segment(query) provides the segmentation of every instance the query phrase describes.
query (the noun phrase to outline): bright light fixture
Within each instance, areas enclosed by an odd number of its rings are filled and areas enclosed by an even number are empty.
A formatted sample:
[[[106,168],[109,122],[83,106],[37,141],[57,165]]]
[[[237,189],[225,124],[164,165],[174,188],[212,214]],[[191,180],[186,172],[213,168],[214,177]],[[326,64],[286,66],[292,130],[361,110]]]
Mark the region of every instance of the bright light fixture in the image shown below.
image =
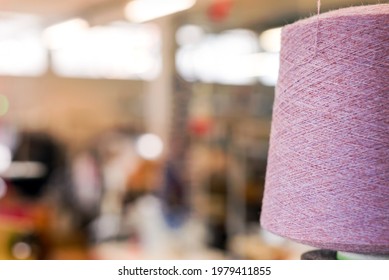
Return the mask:
[[[177,30],[176,35],[176,42],[181,46],[193,45],[200,42],[204,38],[205,34],[204,30],[199,26],[193,25],[183,25]]]
[[[176,60],[176,64],[179,74],[189,81],[194,81],[198,80],[207,83],[214,83],[234,85],[247,85],[256,83],[256,79],[252,69],[252,61],[245,58],[259,51],[257,35],[251,31],[242,29],[237,29],[224,32],[220,34],[209,34],[204,36],[198,43],[181,47],[177,53]]]
[[[261,83],[267,86],[275,86],[278,78],[279,66],[279,53],[271,52],[261,52],[255,54],[249,55],[244,58],[246,65],[247,72],[245,74],[249,76],[257,77]]]
[[[0,12],[0,76],[39,76],[46,72],[47,66],[47,54],[40,37],[41,31],[42,20],[38,17],[32,15],[15,13]],[[0,105],[1,107],[4,103]]]
[[[172,14],[189,9],[196,3],[196,0],[163,0],[165,1],[157,0],[133,0],[126,5],[125,10],[125,14],[128,20],[135,22],[143,22],[147,21]]]
[[[132,24],[127,22],[123,23],[116,22],[106,26],[97,26],[90,28],[84,32],[76,39],[70,40],[63,46],[52,53],[52,69],[58,76],[75,77],[119,79],[135,79],[150,80],[155,78],[159,73],[161,67],[160,44],[160,33],[158,27],[153,24]]]
[[[145,159],[152,160],[157,158],[162,154],[163,150],[163,143],[161,139],[161,138],[156,135],[152,134],[143,134],[137,141],[136,145],[136,149],[138,153],[141,157]]]
[[[74,18],[69,20],[53,25],[45,29],[43,35],[43,39],[47,46],[51,49],[58,49],[63,47],[69,44],[73,43],[89,28],[89,24],[86,20],[79,18]]]
[[[279,52],[281,47],[281,27],[279,28],[275,28],[267,30],[261,33],[260,38],[259,36],[260,45],[262,49],[268,52]]]

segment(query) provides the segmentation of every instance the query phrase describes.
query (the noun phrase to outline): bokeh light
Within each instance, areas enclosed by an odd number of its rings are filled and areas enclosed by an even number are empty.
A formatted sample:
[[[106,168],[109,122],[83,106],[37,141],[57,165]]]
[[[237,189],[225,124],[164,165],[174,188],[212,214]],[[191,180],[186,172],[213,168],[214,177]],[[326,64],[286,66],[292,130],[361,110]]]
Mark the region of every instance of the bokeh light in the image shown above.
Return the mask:
[[[17,242],[12,248],[12,253],[15,258],[20,260],[24,260],[30,258],[32,253],[32,249],[30,245],[24,242]]]
[[[136,144],[136,149],[139,155],[145,159],[149,159],[150,160],[158,158],[162,153],[163,151],[163,143],[160,137],[156,135],[152,134],[143,134],[138,140]]]

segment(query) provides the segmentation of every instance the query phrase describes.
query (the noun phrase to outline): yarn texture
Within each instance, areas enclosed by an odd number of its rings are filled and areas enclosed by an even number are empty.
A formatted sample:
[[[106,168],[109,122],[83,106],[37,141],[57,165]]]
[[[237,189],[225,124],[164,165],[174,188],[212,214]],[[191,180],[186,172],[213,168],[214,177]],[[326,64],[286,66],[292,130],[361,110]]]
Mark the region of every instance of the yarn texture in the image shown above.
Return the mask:
[[[353,7],[325,13],[283,27],[279,82],[276,89],[265,190],[261,220],[262,226],[269,231],[296,241],[319,248],[369,254],[389,254],[389,4]]]

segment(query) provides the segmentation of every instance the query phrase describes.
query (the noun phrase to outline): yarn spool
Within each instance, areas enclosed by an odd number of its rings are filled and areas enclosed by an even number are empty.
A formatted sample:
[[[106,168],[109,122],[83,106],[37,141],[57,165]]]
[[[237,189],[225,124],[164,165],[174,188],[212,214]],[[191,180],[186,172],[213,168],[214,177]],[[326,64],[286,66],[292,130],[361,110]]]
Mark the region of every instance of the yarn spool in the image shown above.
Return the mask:
[[[279,79],[276,89],[263,207],[260,222],[264,228],[276,234],[318,248],[373,255],[389,255],[389,3],[369,6],[352,7],[326,13],[296,22],[283,28]]]

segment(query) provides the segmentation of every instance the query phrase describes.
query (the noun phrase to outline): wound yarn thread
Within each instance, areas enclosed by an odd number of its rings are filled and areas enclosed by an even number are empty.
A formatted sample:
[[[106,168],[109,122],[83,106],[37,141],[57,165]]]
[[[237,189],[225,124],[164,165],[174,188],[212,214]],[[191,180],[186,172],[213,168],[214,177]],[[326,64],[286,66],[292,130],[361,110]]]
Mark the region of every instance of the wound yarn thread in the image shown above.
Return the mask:
[[[320,14],[320,25],[317,31],[317,16],[296,22],[283,28],[279,79],[276,89],[263,207],[260,221],[264,228],[274,233],[305,244],[320,248],[367,254],[389,254],[389,3],[369,6],[353,7]]]

